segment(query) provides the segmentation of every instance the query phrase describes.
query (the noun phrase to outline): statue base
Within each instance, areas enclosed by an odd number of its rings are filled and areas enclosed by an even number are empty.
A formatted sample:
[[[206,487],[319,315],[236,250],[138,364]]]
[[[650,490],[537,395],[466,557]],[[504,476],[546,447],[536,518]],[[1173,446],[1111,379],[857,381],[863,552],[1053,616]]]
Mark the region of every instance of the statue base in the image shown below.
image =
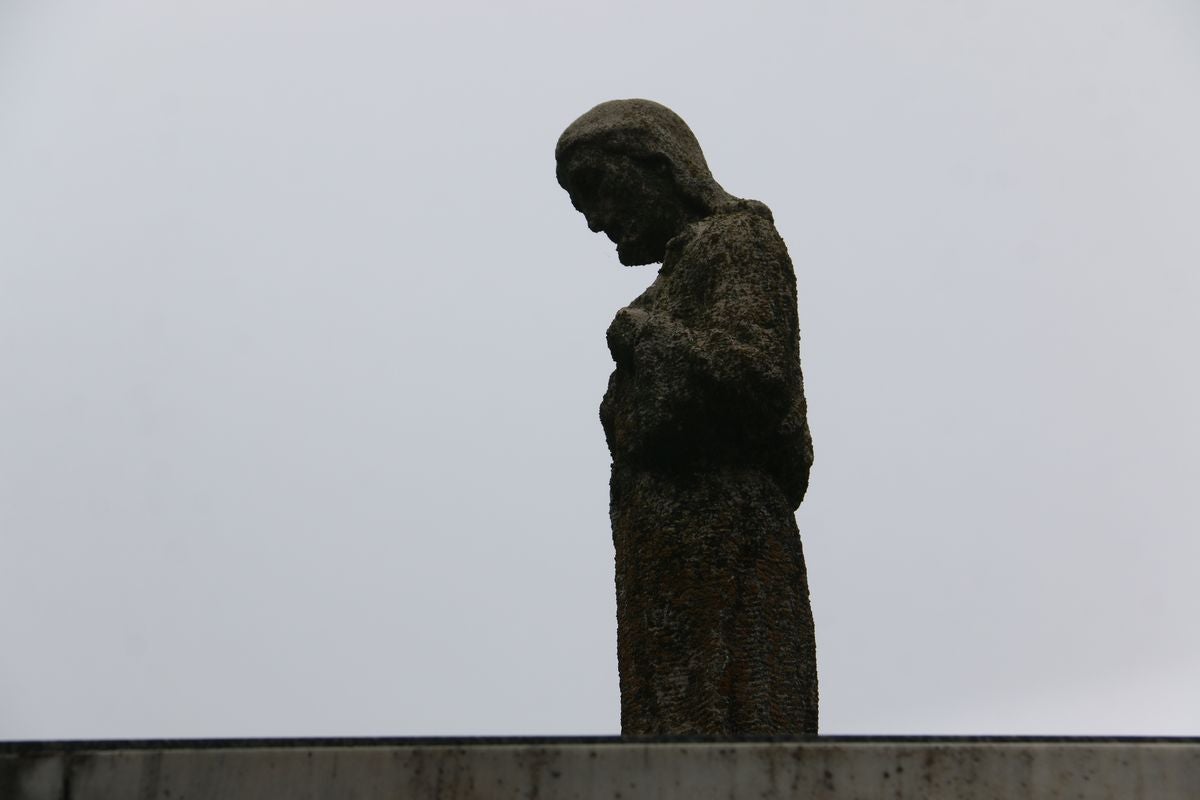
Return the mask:
[[[967,737],[937,738],[815,737],[810,739],[719,741],[694,739],[526,738],[18,742],[0,743],[0,798],[7,800],[110,800],[114,798],[219,798],[223,800],[273,800],[277,798],[410,798],[456,800],[471,798],[727,798],[732,797],[992,799],[999,798],[1196,798],[1200,789],[1200,739]]]

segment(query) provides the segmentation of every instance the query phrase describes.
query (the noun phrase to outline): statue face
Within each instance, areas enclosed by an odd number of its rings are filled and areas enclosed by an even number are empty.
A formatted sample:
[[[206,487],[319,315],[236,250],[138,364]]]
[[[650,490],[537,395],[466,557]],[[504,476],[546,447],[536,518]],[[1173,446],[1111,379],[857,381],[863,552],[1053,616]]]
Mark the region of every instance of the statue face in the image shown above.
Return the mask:
[[[636,159],[624,154],[606,152],[595,148],[578,148],[558,168],[558,181],[568,193],[575,208],[584,214],[590,229],[595,232],[604,231],[616,245],[620,263],[630,266],[662,262],[667,242],[681,231],[692,219],[678,194],[666,160]]]

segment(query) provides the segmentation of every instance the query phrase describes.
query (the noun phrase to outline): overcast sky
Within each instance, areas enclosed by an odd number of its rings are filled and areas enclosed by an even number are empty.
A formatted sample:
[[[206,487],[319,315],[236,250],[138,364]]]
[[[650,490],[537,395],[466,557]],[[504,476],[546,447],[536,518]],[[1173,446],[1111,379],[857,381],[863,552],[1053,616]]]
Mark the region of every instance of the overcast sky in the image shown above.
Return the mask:
[[[799,516],[816,614],[824,733],[1200,734],[1200,372],[1200,7],[1192,0],[909,0],[769,2],[444,3],[92,0],[0,1],[0,738],[511,734],[608,734],[620,730],[607,452],[596,412],[611,366],[603,336],[611,317],[653,279],[654,267],[622,268],[607,237],[591,234],[554,179],[553,144],[566,124],[601,100],[642,96],[668,104],[690,123],[725,189],[769,204],[796,265],[804,366],[817,463]]]

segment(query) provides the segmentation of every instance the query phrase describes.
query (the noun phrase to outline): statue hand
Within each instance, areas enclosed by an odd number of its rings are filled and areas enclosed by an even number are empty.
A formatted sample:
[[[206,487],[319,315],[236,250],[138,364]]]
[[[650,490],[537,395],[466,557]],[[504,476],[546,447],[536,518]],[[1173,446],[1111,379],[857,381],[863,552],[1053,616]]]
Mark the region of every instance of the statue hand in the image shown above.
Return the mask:
[[[606,334],[607,342],[614,361],[619,365],[628,363],[632,360],[633,350],[638,339],[649,318],[649,314],[644,309],[632,307],[625,307],[618,311]]]

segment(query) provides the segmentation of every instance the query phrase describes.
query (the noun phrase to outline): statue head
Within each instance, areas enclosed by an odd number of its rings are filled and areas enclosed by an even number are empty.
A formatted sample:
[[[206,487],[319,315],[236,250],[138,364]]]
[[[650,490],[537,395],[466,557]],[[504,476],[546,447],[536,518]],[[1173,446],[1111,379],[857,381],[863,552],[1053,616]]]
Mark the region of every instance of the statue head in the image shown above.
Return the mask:
[[[604,231],[617,246],[619,260],[626,266],[662,262],[668,242],[693,222],[708,216],[733,200],[712,177],[697,140],[684,121],[667,107],[645,99],[605,101],[580,117],[563,132],[556,146],[557,179],[570,196],[573,204],[586,218],[591,231]]]

